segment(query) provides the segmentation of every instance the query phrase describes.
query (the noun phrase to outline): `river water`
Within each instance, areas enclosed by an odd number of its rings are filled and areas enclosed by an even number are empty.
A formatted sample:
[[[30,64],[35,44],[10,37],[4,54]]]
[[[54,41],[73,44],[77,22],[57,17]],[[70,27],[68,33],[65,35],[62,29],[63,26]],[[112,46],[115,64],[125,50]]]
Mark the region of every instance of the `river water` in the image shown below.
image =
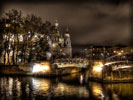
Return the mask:
[[[0,100],[133,100],[133,83],[106,84],[102,84],[95,82],[87,82],[84,78],[84,77],[83,73],[79,73],[77,74],[72,74],[72,75],[55,78],[50,79],[46,78],[28,77],[14,77],[0,76]]]

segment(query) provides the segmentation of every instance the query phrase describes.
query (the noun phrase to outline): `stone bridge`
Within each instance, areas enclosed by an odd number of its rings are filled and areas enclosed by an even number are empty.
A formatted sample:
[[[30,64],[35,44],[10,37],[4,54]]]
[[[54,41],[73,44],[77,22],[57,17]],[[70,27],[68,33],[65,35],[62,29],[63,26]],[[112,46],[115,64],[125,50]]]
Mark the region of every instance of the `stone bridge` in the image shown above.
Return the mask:
[[[119,53],[115,55],[111,56],[107,58],[103,61],[104,63],[104,65],[105,67],[117,65],[123,65],[121,67],[125,65],[132,65],[133,63],[133,50],[131,50],[131,51]]]
[[[128,60],[126,59],[131,60],[133,60],[133,51],[128,51],[130,52],[119,53],[114,55],[107,58],[105,58],[105,63],[107,61],[108,63],[108,61],[121,60]]]
[[[124,63],[127,64],[133,61],[127,61],[129,60],[125,61],[114,61],[106,62],[104,65],[106,66],[114,64],[120,64]]]
[[[71,67],[86,68],[87,68],[89,64],[89,63],[88,59],[78,58],[62,58],[60,59],[56,59],[53,64],[56,65],[57,65],[58,68],[62,68]]]
[[[112,56],[105,59],[101,61],[101,64],[96,64],[90,68],[88,76],[89,76],[89,78],[95,79],[99,79],[104,81],[108,81],[113,82],[111,81],[118,82],[120,81],[125,82],[130,82],[132,81],[133,83],[133,51],[129,52],[125,52],[118,54]]]

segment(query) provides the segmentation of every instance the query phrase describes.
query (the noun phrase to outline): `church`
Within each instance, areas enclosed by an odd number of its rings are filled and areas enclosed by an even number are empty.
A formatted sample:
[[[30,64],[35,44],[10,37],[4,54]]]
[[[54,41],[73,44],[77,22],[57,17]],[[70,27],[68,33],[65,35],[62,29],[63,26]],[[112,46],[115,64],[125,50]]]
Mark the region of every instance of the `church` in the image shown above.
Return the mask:
[[[62,57],[68,57],[66,58],[72,57],[72,49],[70,35],[68,28],[66,29],[65,33],[62,34],[62,32],[61,34],[58,28],[58,24],[59,25],[56,19],[55,26],[55,31],[49,36],[47,38],[50,49],[50,52],[47,54],[55,58]]]

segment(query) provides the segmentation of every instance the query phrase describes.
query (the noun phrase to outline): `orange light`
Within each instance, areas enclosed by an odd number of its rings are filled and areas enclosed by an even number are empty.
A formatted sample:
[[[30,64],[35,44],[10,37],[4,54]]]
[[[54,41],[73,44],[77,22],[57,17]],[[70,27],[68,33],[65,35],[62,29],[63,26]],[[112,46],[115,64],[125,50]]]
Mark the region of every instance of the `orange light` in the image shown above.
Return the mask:
[[[33,67],[32,73],[33,71],[33,73],[40,72],[49,72],[50,71],[50,67],[47,65],[35,64]]]

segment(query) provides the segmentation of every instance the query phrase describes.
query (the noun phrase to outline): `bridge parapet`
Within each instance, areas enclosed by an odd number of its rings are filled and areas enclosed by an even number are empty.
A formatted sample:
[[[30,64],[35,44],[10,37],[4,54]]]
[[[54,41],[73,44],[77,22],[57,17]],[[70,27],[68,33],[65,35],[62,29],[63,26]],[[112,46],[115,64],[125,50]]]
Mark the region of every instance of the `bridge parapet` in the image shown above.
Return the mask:
[[[117,54],[109,57],[105,59],[105,63],[107,61],[112,61],[116,60],[114,61],[119,60],[133,60],[133,51],[129,51],[131,52],[119,53]]]
[[[61,68],[68,67],[76,67],[85,68],[89,65],[89,61],[87,59],[77,58],[60,58],[62,59],[57,59],[54,61],[54,65],[55,63],[59,68],[63,67]]]

